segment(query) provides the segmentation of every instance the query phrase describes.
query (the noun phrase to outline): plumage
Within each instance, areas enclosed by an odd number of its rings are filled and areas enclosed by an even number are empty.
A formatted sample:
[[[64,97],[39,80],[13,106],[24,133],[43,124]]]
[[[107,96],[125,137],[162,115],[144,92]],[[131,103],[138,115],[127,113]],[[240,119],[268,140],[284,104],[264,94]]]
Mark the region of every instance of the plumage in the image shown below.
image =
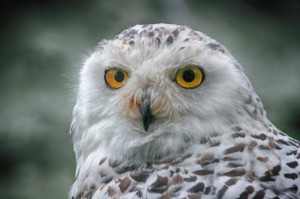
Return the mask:
[[[132,198],[187,198],[191,199],[276,198],[291,199],[300,198],[300,142],[290,137],[275,127],[268,119],[262,103],[240,65],[224,46],[202,33],[184,26],[168,24],[153,24],[149,25],[137,25],[125,30],[113,39],[100,42],[94,53],[88,58],[81,71],[77,102],[74,108],[71,129],[77,165],[76,180],[72,187],[69,197],[73,199]]]

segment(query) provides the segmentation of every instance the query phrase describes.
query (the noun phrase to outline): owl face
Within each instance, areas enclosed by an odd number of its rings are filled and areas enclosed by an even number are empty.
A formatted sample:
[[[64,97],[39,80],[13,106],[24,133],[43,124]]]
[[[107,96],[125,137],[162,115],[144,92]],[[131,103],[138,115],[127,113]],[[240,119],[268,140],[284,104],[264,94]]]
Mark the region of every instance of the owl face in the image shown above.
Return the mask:
[[[197,138],[208,136],[216,132],[227,131],[230,124],[248,121],[252,118],[245,108],[245,102],[253,92],[251,85],[240,67],[235,60],[225,48],[212,39],[201,33],[182,26],[162,24],[155,24],[146,26],[138,25],[124,31],[113,40],[103,41],[85,64],[81,73],[81,81],[77,106],[78,128],[82,127],[83,131],[73,136],[79,147],[77,154],[84,155],[98,149],[117,156],[137,156],[141,159],[154,159],[171,151],[175,151],[190,144]]]

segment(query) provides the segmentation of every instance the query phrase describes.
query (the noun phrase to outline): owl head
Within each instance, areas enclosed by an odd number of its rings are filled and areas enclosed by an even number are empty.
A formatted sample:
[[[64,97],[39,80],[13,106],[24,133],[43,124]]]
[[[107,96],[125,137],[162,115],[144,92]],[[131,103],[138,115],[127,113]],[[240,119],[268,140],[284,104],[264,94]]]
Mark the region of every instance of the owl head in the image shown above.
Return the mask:
[[[264,120],[266,114],[260,101],[240,66],[226,48],[204,34],[184,26],[167,24],[153,24],[151,25],[137,25],[125,30],[113,39],[102,41],[94,52],[85,63],[81,71],[79,91],[77,103],[74,109],[71,133],[73,137],[74,145],[78,164],[85,161],[91,154],[104,154],[114,158],[128,158],[132,164],[136,164],[157,159],[171,152],[175,152],[189,146],[203,138],[208,138],[212,135],[226,133],[235,125],[252,125],[258,121]]]

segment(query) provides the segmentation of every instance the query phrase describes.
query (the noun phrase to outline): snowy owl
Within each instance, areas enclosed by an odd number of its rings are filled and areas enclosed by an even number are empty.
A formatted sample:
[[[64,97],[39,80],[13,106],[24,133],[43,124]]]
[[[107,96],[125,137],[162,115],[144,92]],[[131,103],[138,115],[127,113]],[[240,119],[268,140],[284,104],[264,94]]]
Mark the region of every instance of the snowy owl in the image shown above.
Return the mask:
[[[77,102],[74,108],[71,130],[77,164],[76,179],[71,189],[69,199],[95,199],[116,198],[129,199],[180,198],[199,199],[272,198],[291,199],[300,198],[300,142],[288,136],[275,127],[268,119],[262,103],[240,65],[224,46],[202,33],[184,26],[168,24],[154,24],[150,25],[137,25],[125,30],[113,39],[100,42],[94,53],[86,61],[81,71]]]

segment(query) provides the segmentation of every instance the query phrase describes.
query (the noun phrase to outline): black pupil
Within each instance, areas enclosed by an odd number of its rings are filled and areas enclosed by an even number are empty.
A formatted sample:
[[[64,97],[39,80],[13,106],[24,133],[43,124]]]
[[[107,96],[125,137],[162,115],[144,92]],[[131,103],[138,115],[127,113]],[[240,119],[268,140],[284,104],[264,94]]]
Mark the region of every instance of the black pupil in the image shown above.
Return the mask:
[[[124,79],[124,75],[121,71],[117,71],[114,76],[115,80],[118,82],[122,82]]]
[[[187,70],[183,72],[182,77],[184,81],[188,82],[192,82],[195,78],[195,74],[193,70]]]

